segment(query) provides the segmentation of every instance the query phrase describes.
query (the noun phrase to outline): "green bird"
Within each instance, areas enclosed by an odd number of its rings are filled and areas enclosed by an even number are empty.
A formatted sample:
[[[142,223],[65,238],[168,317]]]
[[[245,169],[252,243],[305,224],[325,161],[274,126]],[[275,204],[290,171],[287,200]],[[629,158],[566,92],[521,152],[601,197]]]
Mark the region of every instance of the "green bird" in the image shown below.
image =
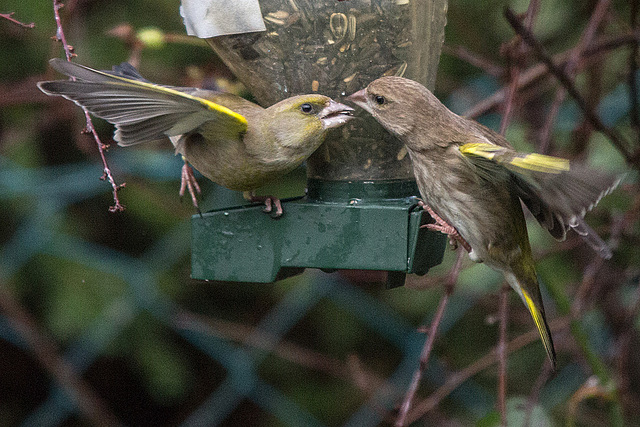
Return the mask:
[[[612,254],[609,248],[585,222],[583,216],[618,185],[619,180],[564,159],[533,153],[517,153],[504,137],[476,122],[459,116],[449,110],[427,89],[419,83],[401,77],[384,77],[370,83],[366,88],[346,98],[370,113],[384,127],[404,143],[411,158],[421,197],[434,213],[437,224],[430,227],[451,235],[462,243],[469,252],[470,258],[502,272],[510,285],[519,295],[527,307],[541,336],[542,342],[554,369],[556,364],[556,354],[547,321],[534,265],[521,200],[538,221],[555,239],[564,240],[568,229],[574,229],[601,257],[610,258]]]
[[[352,108],[319,94],[293,96],[265,109],[258,105],[232,94],[201,89],[158,85],[145,80],[128,62],[114,67],[112,71],[100,71],[60,59],[51,59],[52,68],[74,79],[39,82],[38,86],[45,94],[62,96],[85,108],[95,116],[106,120],[116,126],[114,139],[121,147],[146,142],[169,139],[175,148],[175,152],[185,158],[180,195],[188,187],[197,208],[197,203],[193,189],[199,189],[188,163],[210,180],[230,189],[245,192],[251,199],[264,201],[267,206],[265,211],[270,211],[274,202],[277,216],[283,213],[278,199],[269,195],[264,198],[254,197],[254,190],[294,169],[304,161],[321,145],[328,130],[342,125],[352,118]]]

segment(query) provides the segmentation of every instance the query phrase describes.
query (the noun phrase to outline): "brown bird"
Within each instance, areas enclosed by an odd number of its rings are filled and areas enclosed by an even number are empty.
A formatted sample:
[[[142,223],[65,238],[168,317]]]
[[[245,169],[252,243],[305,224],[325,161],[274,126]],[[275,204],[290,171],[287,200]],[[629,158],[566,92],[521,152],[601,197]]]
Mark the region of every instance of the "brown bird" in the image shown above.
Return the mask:
[[[188,187],[197,208],[197,203],[193,189],[199,189],[187,161],[207,178],[230,189],[247,192],[252,199],[266,201],[266,211],[271,211],[273,200],[277,216],[283,212],[278,198],[269,196],[264,198],[254,197],[254,190],[294,169],[310,156],[322,143],[328,129],[340,126],[352,118],[352,108],[334,101],[328,97],[316,94],[293,96],[265,109],[236,95],[194,88],[176,87],[154,84],[146,80],[127,62],[108,71],[101,71],[59,59],[52,59],[50,63],[57,71],[75,79],[39,82],[38,87],[48,95],[60,95],[84,107],[95,116],[102,118],[116,126],[114,139],[123,147],[145,142],[170,139],[175,148],[175,152],[184,158],[181,193]]]
[[[384,77],[370,83],[368,87],[346,98],[367,111],[389,131],[403,141],[412,160],[414,172],[422,198],[432,210],[437,224],[430,227],[451,235],[459,240],[469,252],[470,258],[502,272],[510,285],[520,296],[534,320],[551,363],[555,367],[556,355],[546,319],[530,245],[521,200],[541,224],[558,240],[564,240],[568,229],[574,229],[601,257],[610,258],[612,254],[609,248],[583,220],[586,211],[592,209],[599,200],[615,188],[619,180],[567,160],[539,154],[516,152],[504,137],[476,122],[459,116],[450,111],[427,89],[419,83],[401,77]]]

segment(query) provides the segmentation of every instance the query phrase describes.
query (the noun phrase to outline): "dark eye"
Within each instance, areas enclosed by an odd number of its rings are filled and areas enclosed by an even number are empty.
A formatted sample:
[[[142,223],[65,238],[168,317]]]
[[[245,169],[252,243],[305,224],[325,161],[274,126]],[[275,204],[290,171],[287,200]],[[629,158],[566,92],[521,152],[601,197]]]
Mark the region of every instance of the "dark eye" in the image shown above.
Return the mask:
[[[378,105],[382,105],[386,103],[387,102],[384,96],[382,96],[378,95],[374,97],[375,101]]]
[[[300,108],[302,112],[307,114],[312,112],[313,111],[313,107],[312,105],[308,103],[305,103],[301,105]]]

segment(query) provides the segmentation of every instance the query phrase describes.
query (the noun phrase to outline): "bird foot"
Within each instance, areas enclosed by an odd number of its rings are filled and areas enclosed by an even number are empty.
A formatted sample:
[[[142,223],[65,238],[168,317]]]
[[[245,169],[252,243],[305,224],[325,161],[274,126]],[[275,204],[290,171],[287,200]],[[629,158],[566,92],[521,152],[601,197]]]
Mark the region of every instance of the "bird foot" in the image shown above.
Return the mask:
[[[179,192],[181,198],[184,196],[185,190],[188,190],[192,200],[193,205],[197,210],[200,215],[202,215],[198,204],[197,197],[196,193],[201,195],[201,189],[196,179],[192,168],[185,159],[185,162],[182,168],[181,177],[181,186]]]
[[[471,253],[472,249],[466,240],[459,234],[457,230],[438,215],[425,203],[422,200],[417,203],[435,220],[435,224],[426,224],[420,227],[435,231],[438,231],[449,236],[449,241],[452,246],[457,249],[458,242],[467,252]]]
[[[252,202],[258,202],[266,204],[262,212],[268,213],[272,213],[273,211],[272,217],[277,218],[283,215],[283,210],[281,202],[278,198],[270,195],[264,196],[258,196],[251,194],[248,199]],[[274,206],[275,208],[275,212],[273,212]]]

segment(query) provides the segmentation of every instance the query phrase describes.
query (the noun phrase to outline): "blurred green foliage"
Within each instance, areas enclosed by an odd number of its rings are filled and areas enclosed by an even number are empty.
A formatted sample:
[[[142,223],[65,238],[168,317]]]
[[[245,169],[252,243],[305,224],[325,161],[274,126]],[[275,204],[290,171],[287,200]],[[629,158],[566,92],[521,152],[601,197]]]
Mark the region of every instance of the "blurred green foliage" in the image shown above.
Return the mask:
[[[393,410],[410,381],[425,336],[414,329],[429,324],[443,291],[440,284],[454,262],[453,252],[424,278],[410,278],[407,286],[389,291],[369,276],[330,274],[314,271],[270,285],[195,282],[189,279],[189,218],[194,209],[177,197],[180,162],[168,145],[125,149],[112,145],[106,155],[117,182],[128,184],[119,194],[127,211],[108,213],[112,200],[93,141],[81,132],[85,117],[71,103],[47,97],[36,90],[35,81],[53,77],[46,60],[62,54],[60,43],[51,40],[56,30],[51,2],[4,0],[0,13],[15,12],[14,18],[37,26],[27,30],[0,18],[0,224],[0,287],[10,291],[36,322],[35,327],[57,343],[60,352],[120,420],[127,425],[187,425],[204,420],[225,425],[372,425],[393,423]],[[593,269],[593,255],[572,236],[566,243],[556,243],[533,222],[529,231],[542,283],[554,286],[550,296],[544,289],[549,319],[567,318],[552,297],[558,291],[571,301],[583,298],[575,319],[588,336],[588,348],[603,362],[616,383],[628,425],[639,423],[640,378],[633,367],[638,365],[638,283],[640,276],[640,224],[632,209],[639,209],[638,174],[603,135],[582,132],[582,115],[569,98],[560,109],[552,137],[551,153],[580,159],[614,173],[626,173],[625,184],[586,218],[606,238],[618,227],[616,256]],[[566,325],[555,331],[561,370],[547,381],[536,385],[546,358],[538,340],[510,354],[507,382],[507,419],[510,425],[556,425],[571,421],[581,425],[609,425],[611,401],[602,389],[578,394],[593,373],[584,350]],[[491,353],[498,338],[497,313],[502,276],[484,266],[466,263],[447,309],[419,395],[424,398]],[[106,32],[125,22],[136,31],[153,26],[165,33],[184,34],[176,0],[69,0],[61,11],[66,35],[81,63],[104,69],[128,59],[130,46]],[[87,425],[87,420],[39,361],[6,315],[0,318],[0,418],[3,425]],[[505,1],[450,1],[445,45],[462,46],[494,65],[505,65],[500,49],[514,34],[502,16]],[[577,77],[578,88],[593,102],[606,125],[614,126],[638,148],[638,136],[631,124],[628,80],[628,46],[605,54]],[[492,363],[463,381],[417,424],[498,425],[496,367]],[[150,80],[173,85],[190,85],[189,73],[196,69],[209,78],[233,79],[230,73],[205,45],[169,43],[141,51],[140,72]],[[501,87],[506,82],[447,52],[442,57],[436,92],[456,112],[463,112]],[[534,31],[551,53],[562,52],[575,46],[596,2],[549,0],[542,2]],[[527,102],[519,103],[506,136],[521,150],[538,150],[538,133],[554,96],[555,80],[524,91]],[[533,329],[526,310],[513,294],[509,300],[509,339],[513,339]],[[240,196],[203,181],[203,210],[241,203]],[[614,36],[629,28],[629,2],[614,1],[602,35]],[[285,197],[303,193],[305,172],[297,170],[269,191]],[[104,142],[111,142],[112,127],[96,119],[96,125]],[[501,117],[494,109],[479,120],[496,129]],[[519,13],[527,9],[526,0],[508,2]]]

